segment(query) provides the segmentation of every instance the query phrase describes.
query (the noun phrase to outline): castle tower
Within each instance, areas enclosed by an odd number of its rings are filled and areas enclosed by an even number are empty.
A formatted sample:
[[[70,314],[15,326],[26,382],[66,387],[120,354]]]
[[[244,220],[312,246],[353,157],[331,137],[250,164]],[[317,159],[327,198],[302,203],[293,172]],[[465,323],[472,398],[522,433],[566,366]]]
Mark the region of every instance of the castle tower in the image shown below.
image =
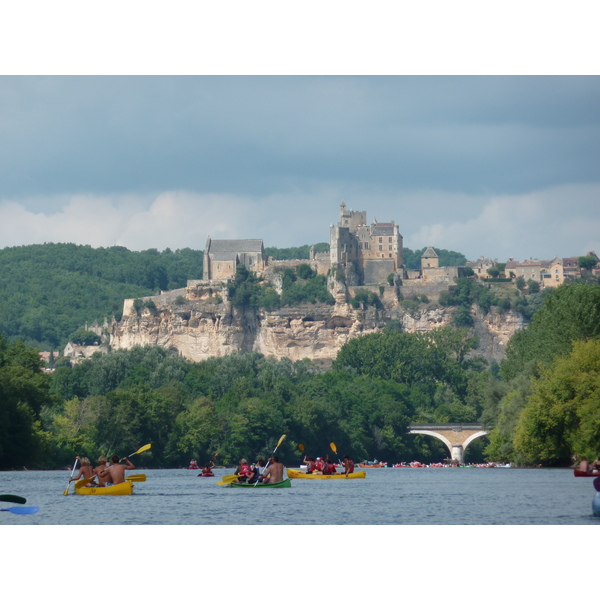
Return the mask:
[[[428,247],[426,251],[423,254],[421,258],[421,269],[432,268],[439,268],[439,257],[433,248],[434,247]]]

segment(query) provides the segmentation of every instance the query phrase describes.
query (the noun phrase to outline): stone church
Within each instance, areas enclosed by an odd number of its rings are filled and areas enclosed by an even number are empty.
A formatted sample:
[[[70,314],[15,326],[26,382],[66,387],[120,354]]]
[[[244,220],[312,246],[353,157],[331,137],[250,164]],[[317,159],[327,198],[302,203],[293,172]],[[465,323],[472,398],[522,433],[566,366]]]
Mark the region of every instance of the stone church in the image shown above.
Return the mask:
[[[213,240],[208,236],[203,257],[203,280],[223,280],[235,278],[237,266],[241,264],[251,271],[258,273],[264,272],[267,262],[264,250],[263,241],[259,239],[233,240]]]

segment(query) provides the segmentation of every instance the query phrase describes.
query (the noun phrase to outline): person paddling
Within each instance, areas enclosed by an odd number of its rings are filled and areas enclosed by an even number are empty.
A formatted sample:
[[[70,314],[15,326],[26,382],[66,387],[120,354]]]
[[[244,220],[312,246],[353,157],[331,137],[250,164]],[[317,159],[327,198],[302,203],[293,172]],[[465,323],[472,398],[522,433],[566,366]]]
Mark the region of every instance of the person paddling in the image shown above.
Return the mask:
[[[76,458],[80,460],[81,465],[77,476],[69,478],[69,483],[72,481],[76,481],[82,478],[87,479],[93,477],[94,473],[89,458],[85,457],[81,459],[78,455]]]
[[[262,483],[277,483],[283,481],[283,465],[280,463],[277,455],[273,455],[271,459],[270,464],[259,478]]]
[[[215,468],[215,466],[214,462],[210,461],[208,464],[207,462],[205,466],[202,470],[202,474],[207,474],[205,475],[212,474],[213,474],[212,471],[213,468]]]
[[[102,474],[110,465],[108,459],[104,456],[100,456],[98,459],[98,465],[93,471],[94,474],[97,475],[98,487],[104,487],[112,482],[110,472],[108,471]]]
[[[328,475],[335,474],[336,472],[336,468],[332,460],[328,457],[327,456],[323,469],[323,473],[324,475]]]
[[[137,468],[131,462],[127,456],[123,459],[127,461],[127,465],[120,464],[120,459],[118,455],[114,455],[111,457],[112,465],[101,472],[100,475],[108,473],[113,484],[115,485],[121,483],[125,482],[125,478],[124,471],[134,469]]]
[[[242,458],[239,465],[234,474],[238,475],[238,482],[244,482],[252,476],[252,472],[245,458]]]
[[[354,472],[354,463],[347,454],[344,458],[343,464],[344,468],[344,474],[347,475]]]
[[[303,463],[304,462],[306,464],[307,468],[307,473],[311,473],[316,470],[316,464],[315,459],[313,456],[309,456],[307,460],[305,456]]]

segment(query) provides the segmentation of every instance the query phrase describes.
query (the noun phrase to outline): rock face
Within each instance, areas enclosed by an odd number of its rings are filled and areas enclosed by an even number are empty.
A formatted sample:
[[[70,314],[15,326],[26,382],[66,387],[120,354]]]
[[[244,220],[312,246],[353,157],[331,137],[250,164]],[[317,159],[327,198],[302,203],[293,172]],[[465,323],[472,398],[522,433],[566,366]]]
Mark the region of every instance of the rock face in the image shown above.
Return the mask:
[[[170,292],[151,298],[150,306],[134,307],[134,300],[126,300],[121,323],[113,322],[110,328],[110,348],[115,349],[129,349],[137,345],[155,345],[164,347],[192,361],[201,361],[209,358],[253,351],[271,357],[333,361],[342,346],[350,340],[364,334],[382,331],[391,320],[401,323],[403,332],[425,332],[450,324],[452,316],[452,308],[426,307],[410,313],[404,311],[393,296],[386,294],[383,299],[383,308],[352,309],[339,289],[334,291],[335,305],[315,304],[283,308],[273,312],[235,307],[228,301],[226,289],[202,284]],[[523,324],[514,313],[481,315],[474,310],[475,332],[481,341],[477,353],[489,360],[502,360],[508,340]]]

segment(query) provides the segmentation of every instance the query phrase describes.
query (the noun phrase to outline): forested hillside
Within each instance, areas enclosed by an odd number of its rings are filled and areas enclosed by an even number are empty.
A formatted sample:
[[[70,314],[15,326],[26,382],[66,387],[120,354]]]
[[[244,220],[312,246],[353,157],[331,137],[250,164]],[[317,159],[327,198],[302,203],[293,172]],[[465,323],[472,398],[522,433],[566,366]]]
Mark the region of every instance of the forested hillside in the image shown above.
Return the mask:
[[[478,343],[469,330],[450,327],[419,335],[391,330],[356,338],[343,347],[331,369],[327,370],[312,362],[268,359],[258,354],[236,355],[193,363],[157,347],[98,354],[78,366],[60,366],[53,374],[42,373],[38,353],[21,342],[0,341],[0,468],[55,468],[72,463],[74,455],[126,454],[150,442],[153,450],[139,459],[141,465],[160,467],[184,466],[192,457],[204,463],[218,452],[220,464],[234,464],[243,456],[252,459],[266,455],[284,432],[288,437],[280,452],[283,461],[294,465],[300,460],[299,443],[311,454],[327,454],[332,441],[340,452],[361,459],[441,461],[448,453],[438,440],[407,434],[410,422],[481,422],[491,430],[490,440],[476,440],[467,451],[468,462],[489,459],[523,465],[568,466],[576,454],[597,457],[600,453],[600,285],[581,283],[560,287],[547,297],[528,328],[513,338],[498,377],[482,360],[469,360],[468,353]]]
[[[0,333],[8,340],[20,340],[44,350],[61,350],[74,333],[85,324],[113,317],[120,319],[124,299],[155,295],[158,291],[185,287],[188,279],[202,279],[203,252],[189,248],[159,251],[152,249],[136,252],[123,247],[97,248],[73,244],[43,244],[5,248],[0,250]],[[309,258],[310,245],[284,248],[267,247],[264,252],[277,260]],[[300,286],[288,285],[286,296],[281,302],[271,294],[257,303],[266,308],[277,308],[278,304],[301,301]],[[465,264],[466,258],[460,253],[437,249],[442,265]],[[417,256],[422,255],[405,248],[405,255],[419,267]],[[317,243],[314,248],[319,252],[328,252],[329,243]],[[323,276],[309,283],[323,288]],[[324,293],[320,289],[315,295]]]
[[[201,279],[203,252],[189,249],[157,251],[153,250],[134,252],[122,247],[100,248],[70,244],[43,244],[0,249],[0,333],[10,340],[21,340],[35,345],[43,350],[62,349],[72,333],[85,324],[113,316],[120,318],[124,299],[153,295],[159,290],[173,289],[185,286],[188,279]]]

